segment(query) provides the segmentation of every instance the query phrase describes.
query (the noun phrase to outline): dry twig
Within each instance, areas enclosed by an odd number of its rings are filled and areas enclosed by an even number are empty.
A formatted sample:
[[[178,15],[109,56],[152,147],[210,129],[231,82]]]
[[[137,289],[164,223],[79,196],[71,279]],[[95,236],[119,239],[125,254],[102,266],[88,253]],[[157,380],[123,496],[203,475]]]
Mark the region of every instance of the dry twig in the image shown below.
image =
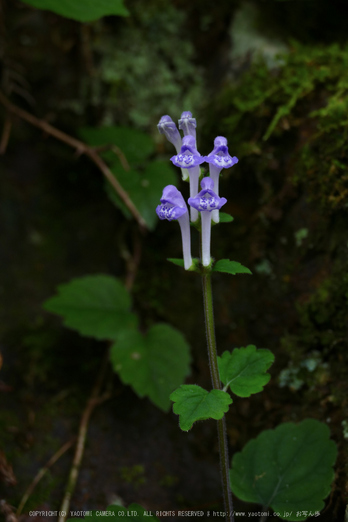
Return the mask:
[[[0,155],[4,154],[7,148],[12,126],[12,121],[9,113],[7,112],[5,119],[3,130],[0,143]]]
[[[25,492],[17,509],[16,514],[17,518],[21,514],[24,506],[37,485],[43,477],[47,472],[55,463],[73,444],[75,439],[72,439],[63,445],[49,460],[44,467],[41,468]]]
[[[133,216],[137,221],[142,230],[146,229],[146,223],[126,191],[122,187],[109,168],[99,155],[95,148],[89,146],[83,142],[57,129],[45,121],[37,118],[28,112],[18,107],[9,101],[5,95],[0,90],[0,102],[9,112],[18,116],[24,120],[41,129],[46,133],[65,143],[75,149],[76,149],[79,154],[84,154],[90,158],[100,170],[116,191]],[[115,153],[118,148],[116,148]]]
[[[106,393],[100,396],[100,392],[103,382],[109,358],[109,352],[107,349],[101,366],[101,367],[92,392],[85,409],[81,418],[75,453],[71,469],[63,500],[60,509],[60,513],[65,513],[65,515],[61,514],[59,515],[58,522],[65,522],[69,509],[72,496],[75,489],[79,471],[81,465],[87,434],[89,419],[95,407],[105,401],[110,397],[110,393]]]

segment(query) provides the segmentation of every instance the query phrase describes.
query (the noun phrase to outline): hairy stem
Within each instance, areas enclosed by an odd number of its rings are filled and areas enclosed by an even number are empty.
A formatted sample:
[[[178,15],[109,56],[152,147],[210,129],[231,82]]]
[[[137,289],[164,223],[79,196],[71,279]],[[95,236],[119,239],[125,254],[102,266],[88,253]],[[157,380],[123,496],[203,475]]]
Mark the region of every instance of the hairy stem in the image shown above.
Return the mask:
[[[212,383],[214,389],[221,389],[220,377],[218,367],[216,344],[213,309],[211,278],[211,272],[204,272],[202,276],[203,288],[203,295],[206,330],[209,360]],[[234,522],[233,506],[229,480],[229,464],[228,449],[226,431],[225,416],[222,419],[217,421],[220,459],[220,464],[224,501],[224,505],[227,522]]]

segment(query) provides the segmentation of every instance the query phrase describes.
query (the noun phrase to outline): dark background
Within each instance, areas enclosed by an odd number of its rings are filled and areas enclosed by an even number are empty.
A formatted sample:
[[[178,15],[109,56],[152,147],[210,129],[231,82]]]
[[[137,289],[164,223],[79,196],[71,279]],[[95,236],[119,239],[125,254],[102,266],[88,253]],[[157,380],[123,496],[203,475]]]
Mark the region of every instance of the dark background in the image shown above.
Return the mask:
[[[320,520],[342,521],[347,500],[346,458],[347,438],[347,208],[348,183],[347,168],[347,9],[345,1],[192,1],[128,0],[129,18],[109,17],[84,25],[15,1],[1,1],[1,89],[12,102],[76,138],[80,126],[125,125],[145,131],[156,141],[156,157],[169,158],[174,152],[158,135],[156,125],[163,113],[177,120],[183,110],[191,110],[198,121],[198,148],[202,154],[210,153],[215,136],[224,134],[240,163],[222,177],[220,193],[229,200],[225,210],[235,217],[233,224],[221,224],[213,230],[213,257],[234,259],[251,268],[253,276],[213,276],[218,352],[249,344],[270,348],[275,355],[271,381],[262,394],[235,401],[226,417],[231,455],[264,429],[310,417],[326,422],[339,449],[334,484]],[[1,340],[0,441],[9,464],[17,480],[3,480],[1,497],[15,508],[36,473],[67,440],[74,437],[107,346],[63,328],[60,320],[43,311],[42,303],[54,294],[56,286],[73,278],[102,272],[127,280],[127,254],[140,253],[131,295],[143,328],[164,320],[183,332],[192,348],[192,372],[187,382],[209,387],[200,279],[196,274],[186,273],[165,260],[169,257],[181,257],[179,231],[175,224],[160,221],[155,231],[142,233],[134,220],[128,220],[107,198],[101,173],[88,159],[19,118],[13,116],[10,140],[0,160],[1,211],[0,242]],[[198,422],[189,433],[180,432],[175,414],[161,412],[146,399],[140,399],[108,369],[105,386],[113,390],[110,399],[95,410],[89,428],[85,453],[71,509],[104,509],[111,501],[136,502],[151,510],[222,509],[215,421]],[[24,511],[31,509],[59,509],[72,458],[71,449],[53,466],[31,496]],[[256,509],[236,500],[236,509]],[[266,132],[277,113],[279,117],[268,136]],[[7,112],[0,106],[2,126]],[[187,192],[178,174],[178,188]]]

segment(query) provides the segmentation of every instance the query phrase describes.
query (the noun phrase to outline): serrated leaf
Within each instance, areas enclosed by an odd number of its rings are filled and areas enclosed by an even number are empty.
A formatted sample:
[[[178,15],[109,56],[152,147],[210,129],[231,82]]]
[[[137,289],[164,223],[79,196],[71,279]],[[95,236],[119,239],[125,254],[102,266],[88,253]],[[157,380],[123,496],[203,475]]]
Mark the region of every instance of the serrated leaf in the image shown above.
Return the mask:
[[[104,510],[98,510],[98,516],[96,511],[89,511],[89,515],[86,514],[84,520],[87,522],[109,522],[111,517],[114,522],[127,520],[127,522],[160,522],[158,518],[148,511],[147,511],[141,506],[135,503],[133,503],[126,508],[115,504],[109,506]],[[81,520],[81,518],[69,518],[66,522]]]
[[[135,392],[141,397],[147,396],[157,406],[164,411],[168,411],[170,407],[169,395],[175,388],[181,384],[189,373],[190,349],[185,339],[179,331],[166,324],[158,324],[150,328],[146,336],[137,331],[126,331],[120,334],[116,343],[112,346],[110,356],[114,369],[119,375],[123,383],[131,385]]]
[[[88,22],[96,20],[104,16],[111,15],[128,16],[129,12],[124,5],[122,0],[49,0],[21,0],[25,3],[39,9],[48,10],[65,17],[81,22]]]
[[[232,215],[223,212],[219,212],[219,222],[224,223],[232,222],[234,219]]]
[[[44,309],[62,316],[64,325],[78,331],[81,335],[90,336],[100,340],[107,339],[116,339],[121,330],[135,327],[137,323],[137,317],[130,312],[131,302],[128,292],[119,280],[111,276],[105,275],[94,275],[75,279],[57,288],[57,295],[47,300],[43,305]]]
[[[171,167],[168,162],[158,161],[154,161],[147,166],[144,172],[140,173],[136,170],[132,170],[127,172],[119,165],[112,167],[111,169],[117,179],[129,196],[141,214],[150,230],[154,229],[159,220],[155,211],[162,195],[163,187],[167,185],[174,185],[177,180],[175,172]],[[112,186],[107,182],[107,193],[109,197],[116,206],[120,208],[126,217],[130,218],[130,213],[118,196]]]
[[[218,357],[218,363],[221,381],[226,387],[230,386],[232,392],[241,397],[248,397],[252,394],[262,391],[264,386],[270,381],[270,375],[265,373],[274,361],[274,355],[267,349],[258,349],[253,345],[248,345],[247,347],[237,348],[231,352],[225,351],[221,357]]]
[[[234,261],[231,261],[227,259],[223,259],[216,262],[213,267],[213,271],[223,272],[228,273],[233,275],[245,273],[246,274],[252,274],[250,270],[242,265],[238,262]]]
[[[290,521],[305,520],[306,516],[295,514],[304,511],[320,511],[324,506],[323,500],[330,492],[330,485],[334,477],[333,466],[336,459],[337,451],[336,444],[329,439],[330,433],[326,425],[314,419],[307,419],[299,424],[287,423],[282,424],[275,429],[262,432],[257,438],[249,441],[240,453],[235,454],[232,463],[230,474],[231,489],[238,498],[247,502],[254,502],[271,508],[278,513],[280,517]],[[288,515],[284,516],[285,511]]]
[[[130,165],[134,165],[143,161],[149,157],[155,150],[154,142],[148,134],[132,128],[119,126],[105,126],[100,128],[92,127],[83,127],[78,130],[80,137],[90,145],[96,147],[107,145],[116,145],[122,152]],[[117,154],[111,150],[106,150],[100,154],[112,164],[116,165],[120,164]]]
[[[230,405],[233,401],[229,394],[220,390],[213,389],[209,392],[197,385],[182,385],[170,395],[170,399],[174,402],[173,409],[174,413],[179,415],[179,422],[180,428],[184,431],[188,431],[192,426],[194,422],[211,418],[217,420],[221,419],[228,410]]]

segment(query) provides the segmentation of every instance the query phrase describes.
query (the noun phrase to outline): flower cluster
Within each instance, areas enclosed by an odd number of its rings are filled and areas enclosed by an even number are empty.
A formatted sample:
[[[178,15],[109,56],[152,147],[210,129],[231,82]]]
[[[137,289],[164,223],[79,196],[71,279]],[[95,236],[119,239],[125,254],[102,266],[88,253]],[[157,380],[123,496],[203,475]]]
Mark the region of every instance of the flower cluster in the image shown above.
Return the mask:
[[[191,208],[191,222],[197,222],[200,214],[201,218],[202,244],[202,266],[209,266],[211,261],[210,254],[211,222],[219,223],[219,209],[228,201],[224,198],[219,196],[219,175],[223,168],[229,168],[238,162],[238,158],[230,156],[226,138],[219,136],[214,141],[214,150],[207,156],[203,156],[197,151],[196,134],[196,120],[189,111],[184,111],[179,120],[179,129],[183,131],[184,135],[182,139],[178,129],[170,116],[166,115],[161,118],[158,125],[158,130],[174,145],[177,154],[170,159],[174,165],[181,168],[183,180],[189,180],[190,186],[190,195],[188,202]],[[156,210],[159,219],[178,220],[182,234],[184,265],[186,270],[192,266],[190,231],[190,225],[187,206],[181,193],[173,186],[169,185],[163,191],[161,203]],[[204,177],[201,181],[201,191],[199,192],[200,165],[205,162],[209,163],[209,177]]]

